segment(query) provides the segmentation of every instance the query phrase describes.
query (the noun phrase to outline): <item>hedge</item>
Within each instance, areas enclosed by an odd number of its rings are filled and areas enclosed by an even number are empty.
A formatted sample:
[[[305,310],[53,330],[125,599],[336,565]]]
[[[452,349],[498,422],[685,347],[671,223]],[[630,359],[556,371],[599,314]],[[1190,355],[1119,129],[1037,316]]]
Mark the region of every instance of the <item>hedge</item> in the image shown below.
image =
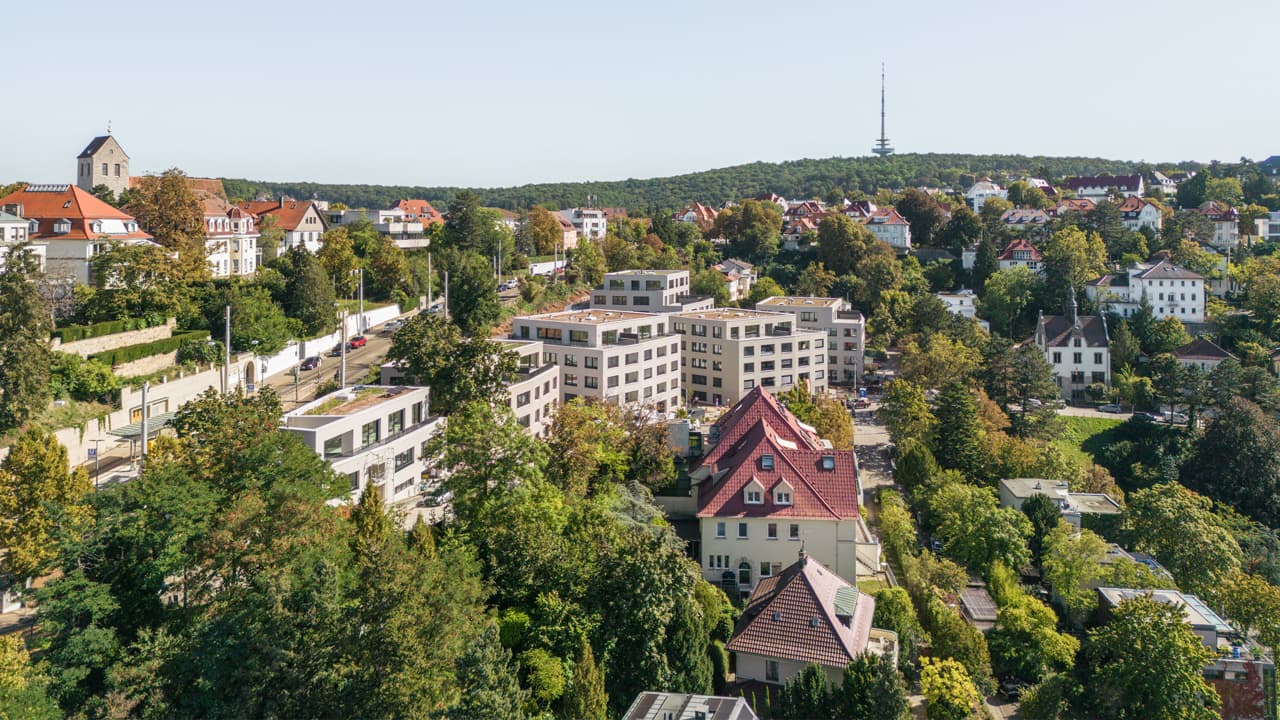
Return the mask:
[[[56,329],[51,333],[51,337],[58,338],[64,343],[74,342],[86,339],[152,327],[164,323],[163,319],[143,317],[101,322],[88,325],[71,325]]]
[[[142,358],[178,350],[185,342],[206,340],[210,335],[209,330],[195,330],[187,332],[176,334],[171,337],[147,343],[131,345],[91,355],[88,359],[95,359],[114,367],[118,365]]]

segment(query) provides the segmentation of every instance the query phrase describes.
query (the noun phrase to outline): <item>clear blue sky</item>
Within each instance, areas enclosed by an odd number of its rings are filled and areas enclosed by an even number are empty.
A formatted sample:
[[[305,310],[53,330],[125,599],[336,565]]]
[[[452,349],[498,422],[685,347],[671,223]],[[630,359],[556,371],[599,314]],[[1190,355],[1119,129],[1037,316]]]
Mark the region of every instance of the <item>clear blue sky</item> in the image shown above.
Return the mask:
[[[1274,84],[1277,0],[1198,2],[879,2],[586,0],[416,2],[412,0],[308,1],[71,0],[17,4],[2,11],[10,81],[0,124],[0,181],[73,182],[75,154],[110,121],[137,174],[178,166],[193,175],[359,183],[484,186],[661,176],[749,162],[867,154],[878,132],[878,72],[883,59],[889,72],[889,136],[899,151],[1084,155],[1149,161],[1260,158],[1280,152],[1280,96]]]

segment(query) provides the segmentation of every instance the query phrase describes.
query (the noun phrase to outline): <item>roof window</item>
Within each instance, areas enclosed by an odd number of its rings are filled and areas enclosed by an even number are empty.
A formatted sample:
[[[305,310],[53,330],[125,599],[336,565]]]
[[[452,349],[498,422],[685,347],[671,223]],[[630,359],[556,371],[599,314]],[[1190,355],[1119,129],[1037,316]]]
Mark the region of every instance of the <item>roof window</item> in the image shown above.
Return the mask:
[[[774,470],[774,456],[771,454],[763,454],[760,459],[760,465],[762,470]]]
[[[824,470],[835,470],[835,457],[830,455],[824,455],[821,460],[821,468]]]

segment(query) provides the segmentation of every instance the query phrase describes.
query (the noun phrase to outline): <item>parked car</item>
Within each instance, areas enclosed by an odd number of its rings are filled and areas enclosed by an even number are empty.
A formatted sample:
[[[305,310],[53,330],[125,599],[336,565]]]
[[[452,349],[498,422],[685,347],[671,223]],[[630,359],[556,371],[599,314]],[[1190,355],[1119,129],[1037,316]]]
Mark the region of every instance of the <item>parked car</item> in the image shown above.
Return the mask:
[[[348,343],[348,347],[352,350],[364,347],[367,345],[367,338],[363,335],[358,335],[351,338]]]
[[[404,321],[396,319],[388,322],[383,326],[382,331],[385,333],[394,333],[404,326]]]
[[[338,343],[327,353],[331,357],[337,357],[341,356],[343,351],[343,347],[342,343]]]
[[[1097,407],[1099,412],[1117,414],[1125,412],[1120,404],[1107,404]]]
[[[304,371],[316,370],[321,366],[322,360],[320,356],[312,356],[304,359],[300,365],[300,369]]]
[[[858,397],[854,402],[854,409],[864,409],[869,408],[871,403],[867,398],[863,397]]]
[[[1011,699],[1015,700],[1019,699],[1025,690],[1030,686],[1024,682],[1016,681],[1007,681],[1000,684],[1000,689],[1002,694]]]
[[[1038,399],[1032,398],[1027,398],[1023,404],[1025,409],[1039,409],[1043,407],[1043,402]]]
[[[1164,416],[1149,412],[1138,412],[1134,414],[1134,418],[1140,420],[1154,422],[1160,422],[1164,420]]]
[[[1161,415],[1161,420],[1165,422],[1169,422],[1172,416],[1172,423],[1185,424],[1189,421],[1189,417],[1185,414],[1180,412],[1172,412],[1166,411]]]

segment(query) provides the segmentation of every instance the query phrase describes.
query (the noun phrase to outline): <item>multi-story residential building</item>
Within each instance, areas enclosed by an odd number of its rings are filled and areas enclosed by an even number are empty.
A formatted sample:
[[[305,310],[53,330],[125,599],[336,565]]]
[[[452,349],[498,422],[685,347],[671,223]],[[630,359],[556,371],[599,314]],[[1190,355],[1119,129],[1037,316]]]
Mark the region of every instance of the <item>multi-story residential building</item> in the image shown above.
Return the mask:
[[[374,230],[389,237],[402,249],[410,249],[427,247],[429,243],[424,235],[426,223],[418,219],[409,219],[405,210],[395,207],[380,210],[372,209],[347,209],[326,211],[326,219],[330,226],[340,225],[347,226],[367,221]]]
[[[1088,521],[1103,517],[1116,518],[1123,513],[1117,501],[1106,494],[1070,492],[1068,481],[1037,478],[1004,478],[999,481],[1000,506],[1021,510],[1024,502],[1036,495],[1044,495],[1053,501],[1059,509],[1063,519],[1078,530],[1084,525],[1094,525],[1089,529],[1095,529],[1096,525]]]
[[[1051,217],[1047,211],[1031,208],[1014,208],[1003,213],[1000,219],[1001,223],[1011,230],[1020,233],[1034,233],[1042,236],[1047,230]]]
[[[1121,215],[1121,219],[1126,228],[1133,231],[1137,231],[1145,227],[1157,232],[1161,231],[1163,215],[1159,205],[1152,201],[1141,197],[1133,196],[1128,196],[1116,204]]]
[[[558,365],[544,361],[544,344],[540,341],[499,339],[494,340],[506,349],[516,353],[518,360],[517,378],[508,385],[509,404],[518,422],[534,436],[542,437],[550,423],[560,396],[560,384],[562,368]]]
[[[690,294],[690,273],[686,270],[650,270],[636,269],[605,273],[601,286],[593,291],[591,297],[591,308],[621,310],[634,310],[644,312],[665,313],[707,309],[714,307],[714,298],[707,296],[695,296]]]
[[[1220,249],[1233,249],[1239,246],[1239,213],[1236,208],[1217,201],[1207,201],[1196,210],[1213,222],[1214,232],[1213,238],[1200,241]]]
[[[993,197],[997,197],[1001,199],[1007,199],[1009,191],[985,177],[980,179],[966,191],[965,196],[968,203],[975,212],[981,212],[982,208],[987,200]]]
[[[99,185],[105,185],[117,197],[129,187],[129,157],[115,138],[109,134],[94,138],[77,157],[77,176],[76,186],[87,192],[92,192],[93,188]]]
[[[1174,350],[1172,355],[1183,367],[1193,367],[1206,372],[1211,371],[1224,361],[1229,359],[1239,361],[1236,356],[1205,337],[1200,337]]]
[[[1064,179],[1062,185],[1075,192],[1077,197],[1098,200],[1111,197],[1113,192],[1117,192],[1126,197],[1139,197],[1144,194],[1145,186],[1141,173],[1131,175],[1110,175],[1069,177]]]
[[[977,319],[977,297],[973,290],[963,288],[953,292],[938,292],[933,294],[946,305],[949,312],[964,318]],[[980,326],[989,330],[989,323],[984,320],[978,319]]]
[[[701,230],[709,230],[718,216],[718,212],[712,208],[700,203],[696,203],[672,214],[672,219],[676,221],[694,224]]]
[[[594,208],[572,208],[567,210],[560,211],[559,215],[572,224],[579,239],[601,240],[607,235],[607,217],[604,209]]]
[[[251,213],[257,217],[257,225],[261,232],[267,217],[271,217],[275,227],[284,231],[285,236],[276,253],[282,253],[295,247],[301,247],[313,253],[317,253],[322,245],[322,238],[326,228],[324,219],[317,205],[310,201],[299,201],[283,199],[276,201],[250,201],[239,203],[238,207]]]
[[[875,599],[801,550],[797,561],[759,584],[747,602],[726,648],[735,654],[737,680],[784,685],[811,664],[819,665],[830,683],[841,682],[846,666],[866,653],[883,657],[893,664],[897,664],[898,640],[896,633],[872,627]]]
[[[889,245],[900,254],[908,253],[911,249],[911,234],[909,222],[893,207],[879,207],[869,203],[854,203],[845,212],[867,228],[876,238]]]
[[[592,309],[566,311],[514,318],[511,338],[519,340],[540,340],[543,344],[543,363],[560,365],[560,401],[567,402],[578,397],[593,398],[608,402],[638,406],[650,406],[661,412],[680,406],[680,342],[670,331],[670,316],[643,312]]]
[[[1131,266],[1121,273],[1109,274],[1088,282],[1085,287],[1087,296],[1105,310],[1126,317],[1136,314],[1144,296],[1157,319],[1173,316],[1185,323],[1200,323],[1205,321],[1205,277],[1180,267],[1164,259],[1154,263],[1141,263]]]
[[[827,336],[827,353],[828,357],[827,378],[829,384],[859,384],[864,369],[865,337],[865,322],[861,313],[853,309],[849,303],[841,298],[774,296],[758,302],[755,306],[757,310],[792,313],[795,317],[799,328],[823,331]]]
[[[815,558],[849,580],[874,572],[879,566],[879,549],[860,517],[857,461],[852,450],[835,450],[760,388],[755,389],[717,423],[711,434],[718,442],[690,474],[695,490],[704,577],[732,594],[746,595],[760,580],[777,575],[802,546]]]
[[[312,401],[284,415],[282,429],[298,434],[307,446],[327,461],[335,472],[350,480],[349,500],[354,503],[367,491],[381,492],[387,505],[418,497],[425,463],[425,443],[442,428],[443,419],[429,415],[429,388],[404,386],[357,386],[343,389]]]
[[[1155,600],[1181,609],[1186,622],[1209,651],[1210,657],[1202,672],[1221,698],[1220,714],[1223,720],[1250,720],[1275,717],[1276,677],[1274,662],[1268,652],[1253,642],[1247,633],[1241,632],[1229,624],[1198,597],[1175,590],[1097,587],[1104,621],[1122,602],[1147,595]]]
[[[32,223],[28,220],[17,215],[6,211],[0,206],[0,267],[4,267],[4,260],[13,249],[28,242]],[[32,243],[27,246],[24,252],[37,260],[39,270],[44,271],[46,259],[46,246],[42,243]]]
[[[745,309],[719,308],[703,311],[670,314],[673,331],[680,334],[681,378],[686,401],[720,406],[733,404],[754,387],[760,386],[772,392],[785,391],[800,383],[807,383],[811,393],[825,392],[828,384],[827,361],[827,337],[825,331],[797,329],[793,314]]]
[[[729,292],[730,301],[735,301],[748,296],[757,278],[757,274],[753,264],[736,258],[730,258],[712,266],[724,276]]]
[[[403,215],[406,222],[417,222],[427,226],[444,223],[443,215],[426,200],[412,199],[402,199],[390,205],[390,209],[400,211]]]
[[[151,236],[139,229],[136,219],[100,200],[78,186],[66,185],[31,185],[0,199],[0,208],[29,222],[27,238],[31,241],[44,245],[46,271],[52,280],[69,279],[80,284],[91,284],[93,257],[114,241],[132,244],[151,242]]]
[[[218,278],[253,275],[257,271],[258,250],[257,243],[259,236],[256,227],[256,219],[251,213],[229,203],[219,195],[196,193],[203,205],[206,237],[206,250],[212,276]]]
[[[1038,274],[1044,274],[1043,256],[1040,251],[1025,238],[1019,238],[1010,242],[1004,249],[998,259],[1000,269],[1007,269],[1020,266],[1024,266]]]
[[[1109,336],[1105,316],[1080,316],[1074,296],[1073,296],[1066,316],[1040,315],[1034,339],[1053,369],[1054,376],[1065,400],[1082,401],[1087,397],[1086,390],[1091,385],[1110,386],[1110,363]]]

